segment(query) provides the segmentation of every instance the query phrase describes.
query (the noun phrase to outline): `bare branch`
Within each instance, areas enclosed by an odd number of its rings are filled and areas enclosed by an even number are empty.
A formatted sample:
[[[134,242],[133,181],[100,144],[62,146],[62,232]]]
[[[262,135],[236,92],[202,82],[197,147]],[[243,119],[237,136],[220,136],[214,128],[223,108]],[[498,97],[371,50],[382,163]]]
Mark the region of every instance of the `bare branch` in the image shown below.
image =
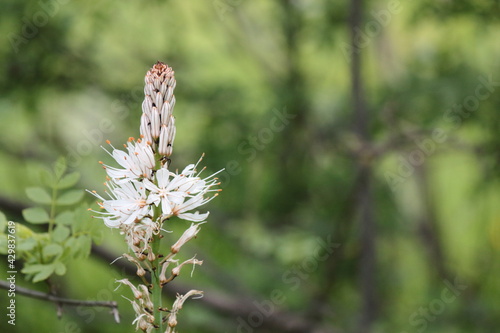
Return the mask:
[[[88,301],[72,299],[64,298],[60,297],[50,294],[21,287],[15,286],[16,293],[27,296],[32,298],[44,300],[56,303],[59,305],[63,304],[73,306],[98,307],[106,307],[111,308],[115,321],[119,324],[119,319],[118,306],[117,302],[113,301]],[[10,284],[5,281],[0,281],[0,288],[10,290]]]

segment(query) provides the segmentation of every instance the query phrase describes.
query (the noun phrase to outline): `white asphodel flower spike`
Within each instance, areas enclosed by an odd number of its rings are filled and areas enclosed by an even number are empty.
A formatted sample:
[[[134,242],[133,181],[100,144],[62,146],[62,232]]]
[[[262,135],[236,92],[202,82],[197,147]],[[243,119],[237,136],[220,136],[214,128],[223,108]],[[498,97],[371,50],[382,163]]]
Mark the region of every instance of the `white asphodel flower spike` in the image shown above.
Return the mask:
[[[144,140],[139,139],[137,141],[130,137],[126,145],[123,146],[127,149],[127,152],[117,149],[111,145],[109,141],[106,142],[114,149],[110,152],[103,147],[106,152],[115,159],[117,163],[121,165],[124,169],[112,167],[100,162],[106,170],[109,177],[117,183],[126,182],[132,180],[137,180],[141,178],[151,178],[155,164],[154,153],[150,144]]]
[[[142,183],[137,181],[130,181],[126,183],[115,184],[112,180],[105,183],[109,190],[107,192],[110,198],[111,199],[105,199],[94,191],[87,191],[102,201],[98,202],[99,206],[107,212],[92,211],[100,215],[95,217],[102,218],[107,226],[113,228],[117,228],[124,224],[130,224],[134,222],[139,221],[146,216],[152,215],[152,208],[150,203],[148,203],[145,189]]]
[[[102,211],[90,210],[109,227],[119,229],[120,234],[124,236],[129,251],[120,257],[125,258],[137,267],[136,275],[144,282],[136,286],[127,279],[116,280],[121,284],[127,285],[134,295],[134,300],[130,300],[136,316],[132,324],[146,333],[154,331],[175,333],[177,322],[177,315],[187,298],[194,296],[202,296],[204,292],[193,290],[182,296],[178,296],[171,309],[162,306],[162,287],[178,276],[185,265],[201,266],[202,262],[194,257],[179,264],[179,260],[174,258],[185,244],[196,237],[210,212],[199,213],[197,209],[213,199],[222,190],[214,188],[221,183],[215,176],[224,169],[202,179],[201,174],[205,169],[196,170],[203,157],[195,164],[189,164],[182,172],[168,170],[176,132],[175,119],[172,114],[175,103],[174,90],[176,83],[173,70],[166,64],[158,62],[146,73],[140,130],[140,139],[129,138],[123,149],[117,149],[108,141],[111,149],[103,148],[120,165],[115,167],[101,163],[107,172],[106,195],[101,195],[94,191],[87,191],[98,199],[98,204]],[[193,222],[169,249],[161,244],[165,233],[171,217],[176,217]],[[167,269],[171,263],[177,265],[167,275]]]

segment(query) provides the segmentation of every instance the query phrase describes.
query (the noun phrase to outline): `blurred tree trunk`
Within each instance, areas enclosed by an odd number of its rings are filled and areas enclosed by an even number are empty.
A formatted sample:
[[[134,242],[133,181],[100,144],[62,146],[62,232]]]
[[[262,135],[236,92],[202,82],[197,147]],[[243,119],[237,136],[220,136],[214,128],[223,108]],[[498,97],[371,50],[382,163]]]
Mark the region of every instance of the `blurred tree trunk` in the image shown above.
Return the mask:
[[[439,227],[436,216],[435,209],[431,200],[432,196],[432,192],[429,188],[429,180],[426,167],[422,165],[419,166],[415,167],[415,173],[417,188],[417,194],[423,208],[419,215],[416,222],[417,223],[416,232],[427,253],[431,272],[435,272],[436,276],[433,277],[437,280],[435,281],[449,280],[453,280],[453,275],[446,266],[447,261],[442,246]]]
[[[375,223],[373,213],[373,198],[371,186],[372,180],[372,172],[370,164],[366,162],[364,148],[370,146],[370,138],[368,126],[369,122],[369,116],[365,102],[363,83],[361,74],[362,70],[361,57],[361,48],[358,47],[356,29],[362,26],[363,0],[352,0],[351,2],[349,26],[352,50],[351,57],[351,92],[353,111],[353,128],[359,139],[362,143],[362,147],[356,161],[359,165],[360,186],[357,195],[357,204],[360,227],[360,233],[361,249],[359,265],[359,280],[362,297],[362,305],[361,316],[359,324],[359,332],[370,332],[373,323],[376,317],[376,295],[375,290],[376,282],[375,277],[376,255],[375,241],[376,233]]]
[[[291,0],[281,0],[283,15],[282,25],[285,38],[285,77],[276,82],[276,89],[280,95],[280,103],[290,116],[289,122],[285,127],[276,146],[278,161],[277,175],[282,185],[276,198],[280,202],[274,207],[279,222],[288,224],[296,219],[296,209],[308,201],[308,189],[307,178],[303,175],[308,175],[311,168],[311,159],[309,155],[312,142],[311,137],[308,133],[308,115],[309,105],[304,84],[305,80],[300,64],[300,58],[298,46],[300,42],[300,33],[303,22],[302,13]]]

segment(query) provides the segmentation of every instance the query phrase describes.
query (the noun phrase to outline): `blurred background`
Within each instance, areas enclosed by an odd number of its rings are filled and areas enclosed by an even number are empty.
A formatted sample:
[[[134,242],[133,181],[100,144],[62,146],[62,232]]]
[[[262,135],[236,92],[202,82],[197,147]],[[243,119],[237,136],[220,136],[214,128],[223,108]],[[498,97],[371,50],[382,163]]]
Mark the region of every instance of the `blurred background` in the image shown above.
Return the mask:
[[[105,175],[97,161],[113,162],[100,147],[107,138],[117,147],[139,133],[144,74],[158,60],[174,68],[177,82],[175,114],[177,131],[171,166],[181,169],[205,152],[206,175],[222,168],[222,194],[209,204],[210,218],[186,252],[205,262],[191,277],[186,273],[170,284],[164,302],[171,304],[174,294],[192,288],[206,291],[204,299],[187,301],[179,317],[179,332],[494,332],[499,325],[500,265],[500,186],[498,168],[500,160],[500,63],[500,5],[497,0],[415,1],[240,0],[136,1],[2,0],[0,14],[0,209],[12,220],[22,220],[21,209],[30,205],[23,189],[37,184],[36,168],[65,155],[72,169],[83,173],[78,188],[101,190]],[[72,299],[118,300],[122,323],[116,324],[107,309],[65,306],[59,320],[55,304],[17,295],[17,326],[6,325],[4,312],[7,300],[2,295],[0,328],[9,332],[131,332],[134,315],[125,288],[115,290],[115,279],[134,276],[126,262],[109,263],[126,249],[121,235],[102,226],[103,242],[94,246],[90,259],[73,263],[65,276],[57,280],[58,294]],[[20,286],[47,292],[47,285],[17,281]]]

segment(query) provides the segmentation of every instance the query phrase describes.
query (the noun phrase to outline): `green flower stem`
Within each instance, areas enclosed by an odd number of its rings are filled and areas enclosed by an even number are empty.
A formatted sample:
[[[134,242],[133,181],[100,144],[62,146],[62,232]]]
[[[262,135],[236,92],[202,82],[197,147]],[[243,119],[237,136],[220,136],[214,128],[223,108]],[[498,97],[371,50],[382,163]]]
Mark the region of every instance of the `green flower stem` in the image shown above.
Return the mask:
[[[160,264],[161,259],[159,255],[160,248],[161,234],[157,234],[159,235],[154,236],[151,246],[153,252],[156,257],[152,263],[152,299],[154,306],[154,311],[155,321],[158,326],[157,332],[163,332],[162,311],[159,310],[162,308],[162,287],[160,282],[161,262]],[[154,207],[154,218],[158,218],[162,215],[161,207]],[[161,156],[157,153],[155,153],[155,160],[159,162],[157,162],[157,168],[161,168]]]
[[[155,255],[155,259],[152,264],[152,300],[155,308],[154,309],[155,322],[159,326],[158,330],[162,333],[162,312],[159,310],[162,306],[162,299],[161,295],[162,289],[160,282],[160,277],[159,277],[161,269],[160,264],[160,258],[158,257],[160,244],[161,239],[158,234],[154,239],[152,243],[152,248]]]

